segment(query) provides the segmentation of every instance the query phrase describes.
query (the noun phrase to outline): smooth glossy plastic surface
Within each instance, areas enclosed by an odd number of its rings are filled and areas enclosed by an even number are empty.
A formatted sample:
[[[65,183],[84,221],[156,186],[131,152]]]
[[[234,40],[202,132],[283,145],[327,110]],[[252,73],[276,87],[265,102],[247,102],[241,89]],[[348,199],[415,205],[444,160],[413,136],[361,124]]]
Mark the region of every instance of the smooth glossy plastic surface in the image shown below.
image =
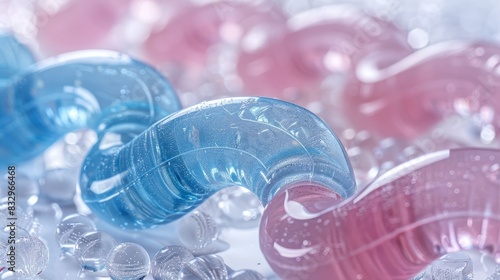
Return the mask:
[[[325,188],[302,186],[280,192],[265,209],[261,226],[261,248],[276,273],[284,279],[328,279],[332,274],[338,279],[408,279],[418,273],[433,261],[447,253],[467,249],[479,249],[499,259],[499,250],[497,244],[500,234],[500,150],[468,149],[447,150],[423,156],[394,168],[352,198],[339,204],[338,196]]]
[[[88,128],[95,129],[100,137],[105,137],[107,131],[119,129],[126,132],[121,136],[123,142],[130,138],[132,134],[139,133],[158,120],[178,110],[180,106],[176,95],[168,82],[154,69],[123,54],[109,51],[83,51],[64,55],[43,61],[28,69],[23,75],[13,79],[6,85],[0,88],[0,158],[0,165],[13,164],[29,159],[39,154],[65,134],[74,130]]]
[[[195,208],[218,190],[236,185],[246,187],[257,195],[265,205],[280,188],[305,182],[326,186],[345,197],[352,195],[355,187],[352,171],[343,148],[335,135],[323,121],[310,112],[293,104],[273,99],[261,98],[235,98],[207,102],[178,112],[158,122],[126,145],[119,141],[111,144],[101,141],[91,150],[84,163],[80,184],[83,199],[96,215],[123,228],[145,228],[175,220]],[[108,133],[110,139],[116,136]]]

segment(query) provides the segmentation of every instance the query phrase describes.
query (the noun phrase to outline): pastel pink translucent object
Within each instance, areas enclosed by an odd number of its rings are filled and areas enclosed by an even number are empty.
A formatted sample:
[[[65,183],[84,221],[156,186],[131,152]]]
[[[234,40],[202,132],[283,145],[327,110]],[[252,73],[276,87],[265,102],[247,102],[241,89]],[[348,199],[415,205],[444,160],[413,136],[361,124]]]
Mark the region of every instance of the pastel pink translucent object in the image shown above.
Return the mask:
[[[339,204],[340,198],[329,190],[319,186],[305,186],[290,188],[276,195],[265,209],[261,225],[261,248],[270,265],[282,279],[321,279],[406,280],[418,273],[432,262],[447,253],[467,249],[476,249],[486,252],[500,261],[500,157],[500,150],[468,149],[447,150],[424,156],[408,162],[391,170],[355,196]]]
[[[91,48],[102,47],[103,42],[121,18],[128,10],[129,4],[131,0],[71,0],[67,3],[61,4],[57,1],[52,2],[52,6],[44,7],[40,7],[35,11],[37,15],[37,26],[38,30],[37,37],[42,46],[48,53],[53,54]]]
[[[279,28],[285,25],[286,19],[284,15],[268,5],[253,5],[232,1],[217,1],[207,4],[198,6],[192,5],[182,10],[161,28],[153,32],[143,44],[146,55],[153,64],[171,64],[188,68],[197,68],[204,67],[207,62],[207,52],[216,45],[224,43],[237,43],[240,37],[250,29],[259,27],[264,28]]]
[[[355,127],[367,129],[385,137],[413,138],[426,131],[450,114],[455,113],[467,116],[477,115],[480,122],[494,126],[500,133],[500,46],[484,43],[447,42],[428,47],[413,53],[386,67],[376,65],[377,58],[366,58],[358,63],[355,76],[352,76],[346,87],[342,96],[346,115]]]
[[[291,19],[289,23],[289,30],[283,35],[276,37],[268,37],[269,40],[252,47],[243,47],[238,59],[237,72],[241,79],[247,92],[258,95],[264,95],[287,99],[284,94],[288,91],[295,91],[310,92],[315,90],[324,79],[333,74],[350,74],[357,63],[363,58],[375,56],[381,64],[393,63],[413,50],[406,42],[405,35],[390,23],[370,16],[351,7],[335,6],[307,12]]]

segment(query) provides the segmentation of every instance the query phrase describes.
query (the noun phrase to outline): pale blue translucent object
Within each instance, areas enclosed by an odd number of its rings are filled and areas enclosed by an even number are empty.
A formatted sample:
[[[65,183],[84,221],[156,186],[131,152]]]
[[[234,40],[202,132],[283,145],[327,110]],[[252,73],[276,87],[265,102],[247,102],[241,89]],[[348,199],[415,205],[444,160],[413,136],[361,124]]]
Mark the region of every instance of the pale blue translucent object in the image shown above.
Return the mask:
[[[29,49],[16,40],[14,37],[7,33],[2,33],[0,30],[0,88],[4,86],[8,83],[11,78],[28,67],[35,62],[34,56],[32,54]]]
[[[254,192],[265,205],[279,189],[297,184],[320,185],[329,187],[345,198],[352,195],[355,190],[353,175],[344,150],[336,136],[324,122],[311,112],[290,103],[268,98],[232,98],[203,103],[176,113],[158,122],[127,144],[120,136],[131,128],[123,126],[123,130],[111,131],[101,138],[89,153],[82,168],[80,185],[83,199],[96,215],[123,228],[145,228],[175,220],[198,206],[211,195],[224,188],[235,186],[243,186]]]
[[[77,129],[88,128],[96,130],[99,137],[104,137],[107,132],[119,130],[123,132],[121,140],[124,141],[142,131],[158,120],[180,109],[180,105],[176,95],[168,82],[154,69],[123,54],[110,51],[81,51],[67,54],[40,62],[29,68],[21,75],[14,76],[8,83],[0,87],[0,159],[0,166],[10,165],[27,160],[39,154],[64,135]]]

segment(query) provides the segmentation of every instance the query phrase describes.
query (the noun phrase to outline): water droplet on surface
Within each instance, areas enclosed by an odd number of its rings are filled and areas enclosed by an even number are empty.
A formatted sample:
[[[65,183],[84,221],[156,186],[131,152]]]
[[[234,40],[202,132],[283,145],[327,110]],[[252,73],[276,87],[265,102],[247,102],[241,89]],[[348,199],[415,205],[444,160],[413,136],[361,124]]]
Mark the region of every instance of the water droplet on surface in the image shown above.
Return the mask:
[[[150,259],[146,250],[140,245],[133,243],[120,243],[109,253],[106,264],[106,268],[111,278],[115,280],[133,280],[145,278],[149,272],[150,268]]]
[[[173,246],[168,246],[159,251],[154,257],[152,263],[152,275],[155,280],[172,279],[179,279],[179,276],[185,264],[195,258],[190,251],[183,246]]]
[[[117,244],[114,238],[110,235],[104,232],[96,231],[91,231],[93,232],[88,232],[83,235],[76,241],[74,254],[75,258],[82,268],[86,270],[95,271],[100,271],[105,269],[106,260],[109,253]]]
[[[227,269],[222,258],[218,256],[214,255],[207,255],[205,256],[197,257],[184,266],[180,275],[179,280],[228,280],[228,274]]]
[[[484,174],[488,180],[489,180],[493,183],[500,185],[500,164],[497,163],[489,167],[487,167],[484,171],[483,169]]]

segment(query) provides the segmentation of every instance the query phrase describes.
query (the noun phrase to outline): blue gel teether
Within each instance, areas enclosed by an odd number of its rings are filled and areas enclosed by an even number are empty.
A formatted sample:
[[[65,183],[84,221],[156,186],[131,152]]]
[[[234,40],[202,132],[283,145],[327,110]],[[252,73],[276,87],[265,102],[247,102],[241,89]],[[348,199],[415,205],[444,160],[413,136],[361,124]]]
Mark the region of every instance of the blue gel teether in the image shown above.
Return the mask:
[[[13,77],[8,83],[0,87],[0,166],[22,162],[39,154],[57,140],[67,133],[79,129],[86,128],[95,129],[100,137],[116,129],[128,131],[122,137],[132,137],[141,132],[158,120],[180,109],[180,104],[176,95],[168,82],[154,69],[123,54],[110,51],[82,51],[67,54],[43,61],[26,70],[24,74]]]
[[[84,162],[80,185],[83,199],[96,215],[123,228],[145,228],[175,220],[193,209],[218,190],[236,185],[246,187],[257,195],[265,205],[280,188],[301,184],[326,186],[345,197],[352,195],[355,189],[355,183],[350,165],[342,145],[326,124],[314,114],[293,104],[269,98],[234,98],[208,102],[180,111],[158,122],[127,144],[129,127],[123,126],[107,131],[90,152]]]

